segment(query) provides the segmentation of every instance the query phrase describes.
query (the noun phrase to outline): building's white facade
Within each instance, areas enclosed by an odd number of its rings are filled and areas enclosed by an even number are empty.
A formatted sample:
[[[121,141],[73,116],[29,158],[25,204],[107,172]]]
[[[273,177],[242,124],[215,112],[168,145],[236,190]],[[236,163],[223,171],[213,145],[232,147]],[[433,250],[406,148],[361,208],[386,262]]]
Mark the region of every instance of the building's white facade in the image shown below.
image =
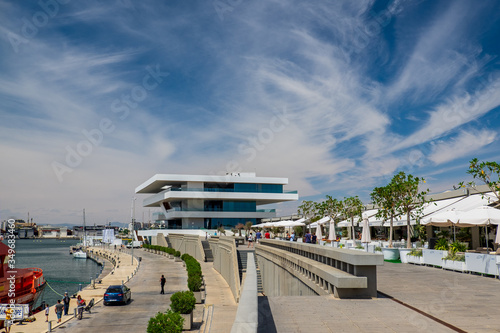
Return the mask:
[[[282,187],[288,183],[288,178],[258,177],[253,173],[231,173],[224,176],[208,175],[189,175],[157,174],[135,189],[137,194],[152,194],[143,201],[143,207],[161,207],[165,215],[167,229],[198,229],[203,228],[214,229],[221,225],[231,228],[240,223],[252,222],[257,224],[264,218],[271,218],[277,216],[274,209],[257,209],[261,205],[298,200],[298,191],[284,191]]]

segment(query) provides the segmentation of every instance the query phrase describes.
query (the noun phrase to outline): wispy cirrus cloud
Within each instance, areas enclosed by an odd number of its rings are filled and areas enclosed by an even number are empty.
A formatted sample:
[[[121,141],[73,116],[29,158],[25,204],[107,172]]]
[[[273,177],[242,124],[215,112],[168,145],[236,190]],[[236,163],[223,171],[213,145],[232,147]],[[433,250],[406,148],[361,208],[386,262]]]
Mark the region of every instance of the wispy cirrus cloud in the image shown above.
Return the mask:
[[[439,142],[435,145],[432,153],[430,154],[429,159],[435,163],[439,164],[453,160],[461,157],[468,156],[472,153],[477,151],[483,147],[495,141],[497,134],[495,131],[486,130],[484,131],[476,131],[470,132],[462,131],[455,137],[444,142]]]
[[[0,49],[0,134],[7,163],[0,164],[0,175],[18,174],[10,179],[0,178],[12,196],[2,195],[2,202],[21,211],[28,206],[19,202],[21,196],[49,220],[59,218],[43,207],[71,207],[78,218],[80,209],[75,203],[89,200],[103,218],[109,212],[123,210],[116,219],[127,221],[132,192],[136,185],[156,173],[223,173],[236,168],[264,175],[289,177],[290,187],[311,198],[361,193],[365,195],[403,167],[421,175],[452,177],[447,174],[434,174],[450,163],[460,164],[472,153],[489,155],[490,143],[495,143],[498,120],[492,115],[500,103],[495,43],[480,36],[499,30],[493,4],[394,1],[387,5],[374,1],[305,2],[276,0],[265,2],[242,2],[221,20],[211,2],[168,2],[134,3],[122,0],[111,4],[99,1],[69,3],[16,53],[9,45],[6,32],[20,32],[19,22],[41,8],[12,2],[0,4],[0,30],[4,47]],[[72,172],[67,173],[60,184],[49,166],[54,160],[64,164],[68,147],[74,149],[87,138],[82,131],[99,128],[101,119],[109,119],[114,126]],[[147,66],[156,66],[169,75],[138,104],[131,100],[132,88],[142,85]],[[55,194],[51,197],[19,190],[14,184],[28,180],[33,187]],[[118,106],[127,111],[127,116],[113,111]],[[23,161],[24,169],[19,169],[16,161]],[[66,217],[71,215],[67,210],[59,209]],[[34,155],[37,162],[25,163]]]

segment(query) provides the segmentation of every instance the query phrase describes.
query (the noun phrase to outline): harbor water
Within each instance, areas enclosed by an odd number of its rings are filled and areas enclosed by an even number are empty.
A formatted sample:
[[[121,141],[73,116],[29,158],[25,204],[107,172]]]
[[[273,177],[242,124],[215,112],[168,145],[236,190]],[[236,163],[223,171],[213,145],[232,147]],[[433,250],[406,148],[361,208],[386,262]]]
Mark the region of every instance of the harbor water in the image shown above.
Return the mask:
[[[48,283],[42,295],[35,306],[39,306],[43,300],[50,305],[57,303],[57,300],[62,298],[62,295],[67,291],[70,296],[78,292],[81,284],[82,289],[88,285],[91,279],[95,279],[97,274],[101,273],[101,266],[97,265],[93,260],[87,259],[75,259],[69,253],[69,247],[78,244],[79,240],[45,239],[16,239],[16,267],[21,268],[37,267],[43,270],[44,276]]]

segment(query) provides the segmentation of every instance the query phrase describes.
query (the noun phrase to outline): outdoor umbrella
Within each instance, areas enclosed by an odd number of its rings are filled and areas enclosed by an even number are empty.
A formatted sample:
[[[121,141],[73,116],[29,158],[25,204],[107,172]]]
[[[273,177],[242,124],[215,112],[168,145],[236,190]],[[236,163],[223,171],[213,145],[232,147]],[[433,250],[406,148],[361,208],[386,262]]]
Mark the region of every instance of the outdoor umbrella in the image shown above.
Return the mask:
[[[436,213],[431,214],[423,219],[422,218],[421,224],[442,227],[450,226],[458,223],[461,212],[452,209],[452,210],[441,211]]]
[[[456,226],[459,220],[461,212],[455,210],[455,207],[450,210],[442,211],[430,214],[430,215],[421,220],[421,224],[424,225],[438,226],[440,227],[453,226],[453,230],[454,242],[456,239]]]
[[[495,241],[496,244],[500,244],[500,225],[497,225],[497,229]]]
[[[477,208],[469,210],[460,214],[459,215],[459,219],[458,226],[463,226],[488,225],[492,224],[499,225],[500,223],[500,210],[492,207],[486,206],[482,206]]]
[[[477,208],[475,208],[461,214],[460,213],[458,226],[467,227],[478,225],[482,225],[485,227],[486,247],[488,247],[488,233],[487,226],[493,224],[500,225],[500,210],[492,207],[486,206],[482,206]]]
[[[368,218],[363,218],[362,225],[362,233],[361,242],[364,243],[370,243],[371,241],[370,228],[368,224]]]
[[[317,241],[317,244],[319,244],[321,239],[322,239],[321,223],[320,225],[318,222],[316,230]]]
[[[336,241],[335,224],[333,220],[330,221],[329,240],[330,239],[332,241]]]

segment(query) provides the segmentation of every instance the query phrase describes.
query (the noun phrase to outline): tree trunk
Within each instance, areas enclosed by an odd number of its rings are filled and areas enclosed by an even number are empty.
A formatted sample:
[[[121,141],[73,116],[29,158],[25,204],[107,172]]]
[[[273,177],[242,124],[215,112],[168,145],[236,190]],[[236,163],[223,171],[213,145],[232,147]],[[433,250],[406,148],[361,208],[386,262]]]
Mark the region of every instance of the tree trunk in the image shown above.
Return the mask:
[[[410,249],[411,249],[411,245],[410,228],[410,210],[408,210],[407,213],[407,248]]]
[[[392,248],[393,246],[393,215],[391,215],[390,226],[389,244],[389,248]]]
[[[353,220],[354,222],[354,217],[351,217],[351,224],[352,236],[352,240],[355,240],[355,233],[354,224]]]

